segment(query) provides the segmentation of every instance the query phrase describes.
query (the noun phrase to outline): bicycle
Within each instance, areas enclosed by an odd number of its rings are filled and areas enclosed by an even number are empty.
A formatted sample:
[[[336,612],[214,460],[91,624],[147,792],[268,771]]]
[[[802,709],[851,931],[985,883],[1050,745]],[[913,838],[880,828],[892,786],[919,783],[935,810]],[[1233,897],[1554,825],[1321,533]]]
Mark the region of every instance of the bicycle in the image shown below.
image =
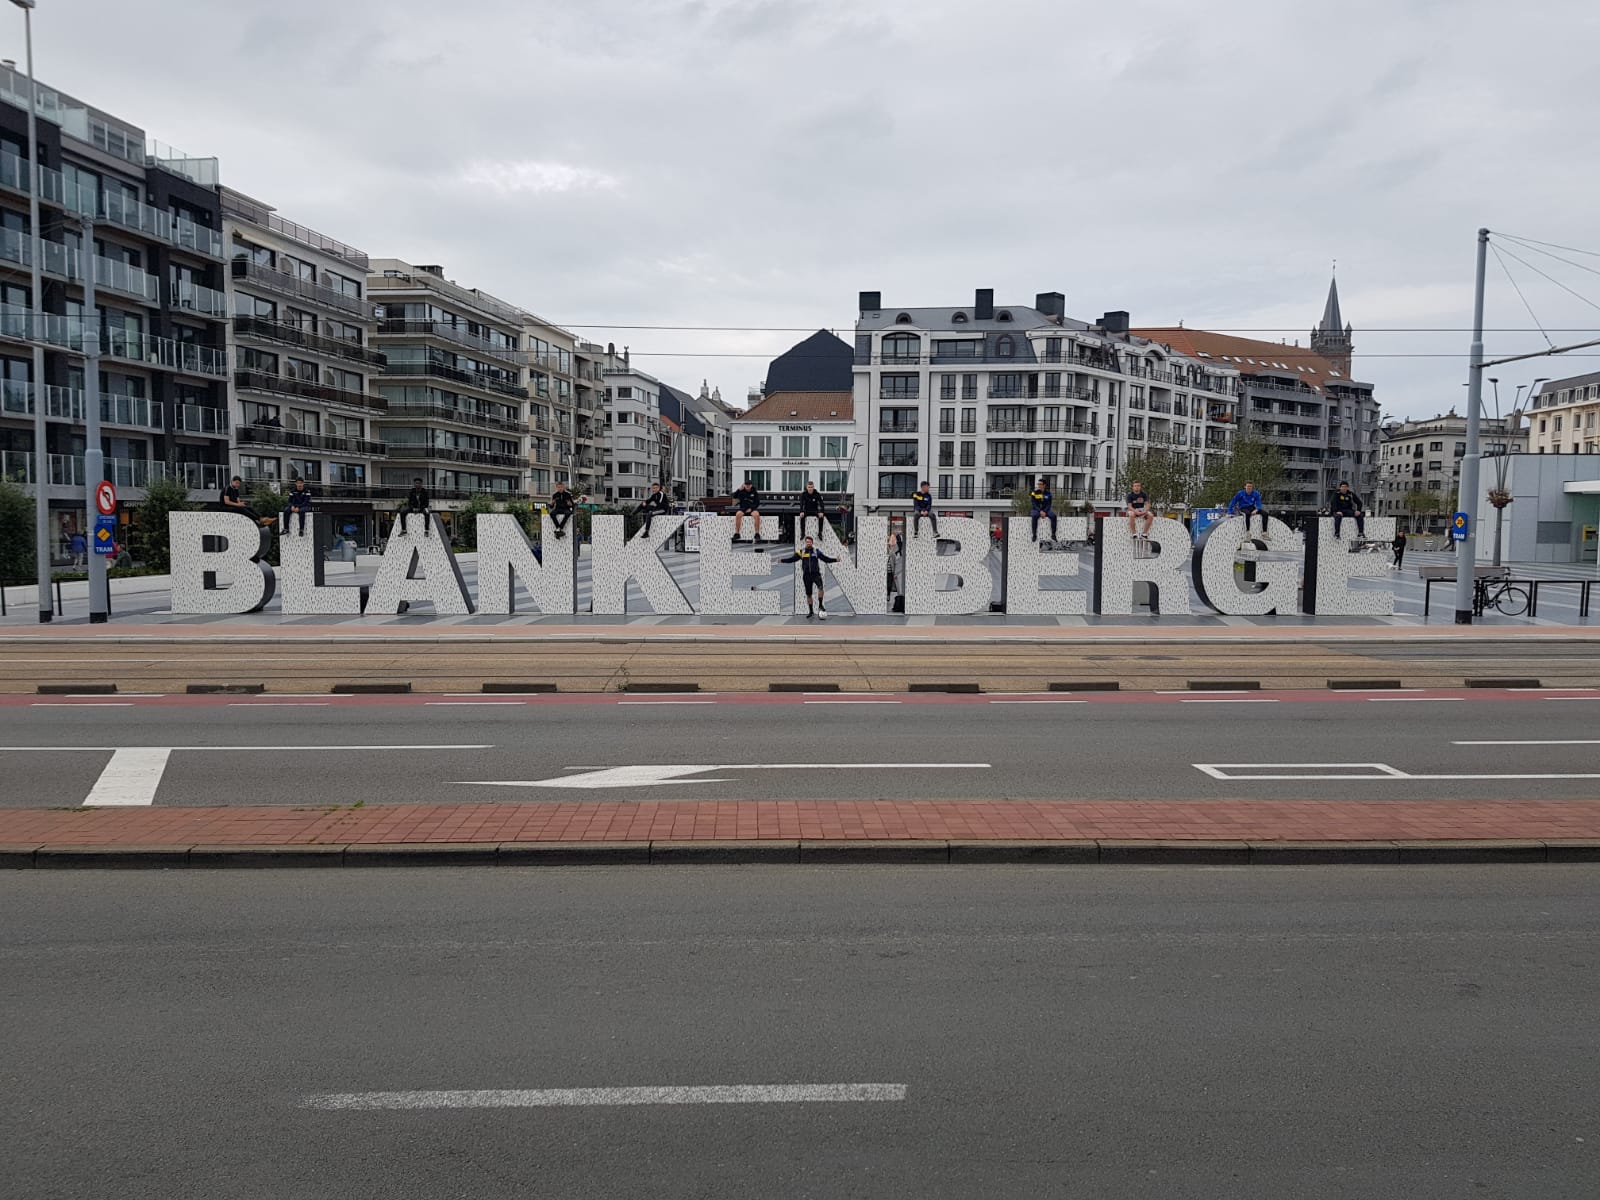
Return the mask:
[[[1508,575],[1478,580],[1476,586],[1475,609],[1480,616],[1491,604],[1504,616],[1520,616],[1527,612],[1530,601],[1530,589],[1512,582]]]

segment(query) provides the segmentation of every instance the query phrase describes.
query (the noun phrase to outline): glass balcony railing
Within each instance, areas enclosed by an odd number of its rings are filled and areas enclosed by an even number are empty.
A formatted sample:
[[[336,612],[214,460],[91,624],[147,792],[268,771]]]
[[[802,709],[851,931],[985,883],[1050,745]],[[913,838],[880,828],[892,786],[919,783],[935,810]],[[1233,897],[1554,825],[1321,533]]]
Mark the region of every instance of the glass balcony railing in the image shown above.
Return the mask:
[[[170,302],[172,307],[224,320],[228,315],[228,299],[225,293],[204,286],[192,284],[179,284],[172,292]]]
[[[14,416],[24,416],[34,414],[34,396],[32,384],[25,381],[4,380],[0,385],[0,412]]]
[[[188,404],[177,406],[177,427],[179,431],[207,435],[226,435],[230,426],[227,410]]]
[[[20,231],[0,230],[0,260],[31,269],[33,249],[37,247],[41,256],[40,267],[42,273],[80,283],[84,281],[81,252],[47,239],[36,241]],[[98,288],[134,297],[147,304],[159,304],[159,289],[155,277],[132,265],[98,255],[94,257],[95,283]]]
[[[0,451],[0,478],[19,484],[30,485],[34,482],[33,467],[33,456],[30,452]]]

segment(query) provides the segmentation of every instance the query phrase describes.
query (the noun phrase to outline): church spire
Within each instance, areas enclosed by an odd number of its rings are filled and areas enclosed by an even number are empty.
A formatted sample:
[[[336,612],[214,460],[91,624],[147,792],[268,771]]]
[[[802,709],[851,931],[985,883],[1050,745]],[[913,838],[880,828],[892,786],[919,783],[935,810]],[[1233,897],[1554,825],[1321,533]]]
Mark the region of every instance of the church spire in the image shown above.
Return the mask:
[[[1346,377],[1350,376],[1353,351],[1353,331],[1350,325],[1343,320],[1338,295],[1336,275],[1331,281],[1321,322],[1312,332],[1310,342],[1311,351],[1324,357]]]
[[[1345,325],[1341,315],[1337,287],[1337,281],[1336,276],[1331,280],[1321,325],[1322,330],[1331,333],[1337,333],[1342,331]]]

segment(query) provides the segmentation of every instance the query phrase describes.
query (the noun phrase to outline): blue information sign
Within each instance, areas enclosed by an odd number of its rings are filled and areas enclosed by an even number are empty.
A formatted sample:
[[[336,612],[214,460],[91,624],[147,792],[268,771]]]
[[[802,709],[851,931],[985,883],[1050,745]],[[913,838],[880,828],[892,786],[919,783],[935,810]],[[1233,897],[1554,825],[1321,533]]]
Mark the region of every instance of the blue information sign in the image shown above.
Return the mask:
[[[116,517],[96,513],[92,542],[95,555],[110,556],[115,553],[116,533]]]
[[[1198,546],[1203,542],[1206,531],[1225,516],[1225,510],[1218,508],[1196,508],[1191,513],[1191,531],[1194,544]]]
[[[1457,542],[1463,541],[1467,538],[1469,515],[1465,512],[1456,512],[1453,517],[1449,533],[1450,539]]]

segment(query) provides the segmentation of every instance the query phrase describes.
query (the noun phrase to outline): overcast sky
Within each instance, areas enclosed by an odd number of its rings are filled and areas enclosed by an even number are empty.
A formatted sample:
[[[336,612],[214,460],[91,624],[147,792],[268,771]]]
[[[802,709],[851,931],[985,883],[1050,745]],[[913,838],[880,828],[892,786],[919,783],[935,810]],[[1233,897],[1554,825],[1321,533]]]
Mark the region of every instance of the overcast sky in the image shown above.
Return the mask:
[[[1476,227],[1600,251],[1600,125],[1594,93],[1600,7],[1591,0],[1346,0],[1332,5],[1270,0],[988,0],[687,0],[38,0],[35,50],[41,80],[144,127],[149,136],[222,161],[223,180],[301,222],[373,253],[432,264],[591,338],[629,344],[647,369],[686,389],[707,378],[732,399],[763,378],[766,360],[818,326],[850,333],[858,290],[881,290],[886,306],[968,303],[974,287],[994,287],[1001,304],[1059,289],[1077,318],[1127,308],[1137,325],[1177,323],[1301,339],[1320,315],[1333,259],[1359,362],[1388,414],[1428,415],[1462,401]],[[1542,323],[1595,336],[1600,311],[1508,259]],[[1528,328],[1529,316],[1491,257],[1489,326]],[[1533,377],[1600,370],[1600,356],[1503,368],[1502,393]],[[1519,249],[1517,253],[1600,305],[1600,278]],[[1536,332],[1490,335],[1490,354],[1541,346]],[[2,7],[7,55],[21,59],[21,13]],[[623,329],[627,325],[759,327],[755,332]]]

